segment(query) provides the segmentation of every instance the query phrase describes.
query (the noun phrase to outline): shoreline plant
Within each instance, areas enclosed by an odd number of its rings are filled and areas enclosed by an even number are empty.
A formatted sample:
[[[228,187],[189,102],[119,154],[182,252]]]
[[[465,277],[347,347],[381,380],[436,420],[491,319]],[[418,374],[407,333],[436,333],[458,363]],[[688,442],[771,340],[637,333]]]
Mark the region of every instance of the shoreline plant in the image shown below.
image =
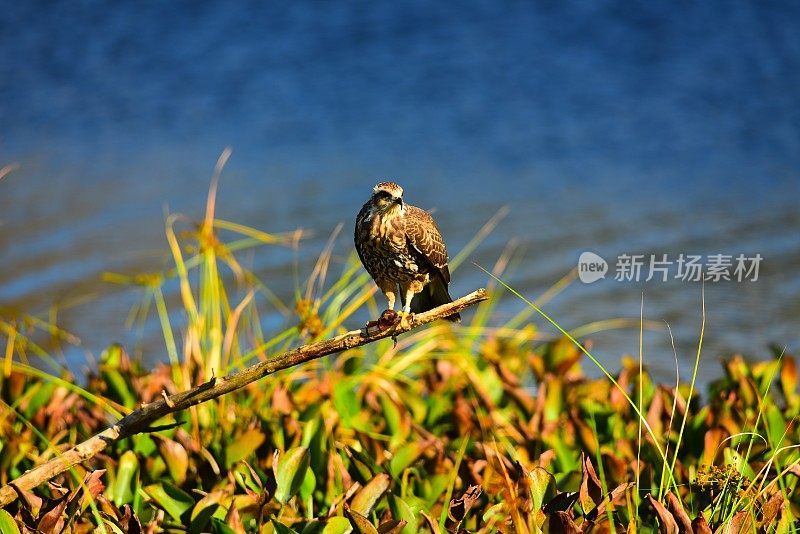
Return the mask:
[[[620,371],[611,373],[595,358],[585,340],[588,328],[569,331],[545,314],[541,306],[575,277],[568,275],[537,301],[528,300],[503,281],[519,260],[510,248],[487,273],[491,299],[477,305],[460,328],[440,321],[390,340],[382,340],[287,369],[212,401],[161,419],[150,432],[133,435],[32,491],[19,489],[15,500],[0,510],[0,532],[57,532],[370,533],[463,532],[554,533],[559,532],[786,533],[800,530],[800,450],[798,374],[795,357],[778,349],[757,363],[733,355],[722,363],[724,374],[701,396],[694,384],[702,351],[702,331],[690,383],[657,384],[648,373],[643,355],[623,358]],[[273,234],[215,218],[216,188],[228,151],[218,161],[203,220],[192,227],[183,216],[167,215],[166,234],[172,265],[164,271],[133,275],[106,272],[105,280],[135,287],[143,296],[132,315],[135,324],[156,317],[168,357],[151,371],[119,345],[110,344],[84,381],[60,367],[47,372],[31,365],[31,356],[58,365],[39,339],[44,336],[71,343],[71,335],[40,316],[3,310],[0,314],[0,340],[5,341],[0,387],[0,482],[4,485],[139,407],[292,348],[339,334],[363,305],[378,316],[374,287],[352,252],[344,262],[334,258],[335,240],[332,236],[305,282],[296,287],[293,302],[281,302],[239,257],[255,247],[298,246],[304,232]],[[492,322],[494,306],[502,295],[516,296],[527,306],[500,326]],[[289,326],[280,332],[264,332],[261,312],[268,307],[286,315]],[[458,269],[497,222],[499,213],[450,264]],[[180,308],[170,309],[164,286],[178,284]],[[558,331],[557,337],[545,335],[533,322],[537,314]],[[609,323],[643,329],[647,322],[614,320]],[[584,365],[598,366],[604,376],[595,379],[585,373]]]

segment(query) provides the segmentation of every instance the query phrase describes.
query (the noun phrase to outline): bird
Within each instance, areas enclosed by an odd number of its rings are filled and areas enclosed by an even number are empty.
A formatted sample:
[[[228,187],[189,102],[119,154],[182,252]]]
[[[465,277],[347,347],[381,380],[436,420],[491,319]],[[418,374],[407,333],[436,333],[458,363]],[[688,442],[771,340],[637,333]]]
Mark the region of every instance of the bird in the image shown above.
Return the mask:
[[[382,316],[388,315],[407,328],[412,314],[423,312],[453,301],[448,292],[450,280],[447,249],[436,222],[428,212],[404,202],[402,186],[388,180],[375,185],[370,199],[363,205],[356,218],[354,237],[355,247],[363,265],[387,300],[388,309]],[[394,307],[399,292],[402,308],[399,313],[395,314]],[[460,322],[460,315],[456,313],[444,318],[453,322]]]

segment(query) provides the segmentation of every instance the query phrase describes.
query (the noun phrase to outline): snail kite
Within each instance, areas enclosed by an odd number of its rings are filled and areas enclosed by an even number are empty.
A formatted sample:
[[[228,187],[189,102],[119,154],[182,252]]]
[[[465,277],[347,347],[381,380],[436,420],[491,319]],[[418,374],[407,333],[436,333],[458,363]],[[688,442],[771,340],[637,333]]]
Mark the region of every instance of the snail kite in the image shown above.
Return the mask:
[[[365,268],[386,297],[389,311],[393,312],[398,289],[402,305],[400,320],[406,320],[411,313],[423,312],[452,301],[448,291],[450,279],[447,251],[439,230],[434,220],[428,212],[403,202],[403,188],[392,182],[381,182],[374,187],[372,196],[361,209],[356,219],[354,239],[356,249]],[[452,314],[445,319],[456,322],[460,321],[460,314]]]

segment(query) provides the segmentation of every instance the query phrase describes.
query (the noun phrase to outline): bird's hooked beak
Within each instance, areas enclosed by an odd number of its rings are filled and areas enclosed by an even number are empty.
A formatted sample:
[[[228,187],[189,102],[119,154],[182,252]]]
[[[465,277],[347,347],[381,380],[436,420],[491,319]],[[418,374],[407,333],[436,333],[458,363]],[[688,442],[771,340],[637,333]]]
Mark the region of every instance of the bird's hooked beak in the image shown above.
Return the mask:
[[[401,209],[404,208],[404,203],[402,197],[399,197],[395,199],[395,203],[399,205]]]

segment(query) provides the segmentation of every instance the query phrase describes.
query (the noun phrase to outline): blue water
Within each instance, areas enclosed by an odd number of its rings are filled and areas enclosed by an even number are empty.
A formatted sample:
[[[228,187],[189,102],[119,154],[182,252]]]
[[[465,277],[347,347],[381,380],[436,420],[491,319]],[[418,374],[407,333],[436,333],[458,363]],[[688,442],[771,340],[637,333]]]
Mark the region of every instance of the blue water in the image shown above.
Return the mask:
[[[700,2],[464,2],[451,6],[421,2],[359,2],[225,3],[4,2],[0,24],[0,165],[17,162],[21,168],[0,181],[0,304],[37,313],[57,304],[61,324],[81,338],[81,346],[64,348],[64,357],[75,367],[116,339],[132,347],[139,337],[125,328],[126,313],[137,296],[99,281],[102,270],[135,272],[164,266],[163,214],[166,208],[200,218],[213,164],[224,146],[235,150],[223,176],[218,204],[219,216],[275,232],[304,227],[315,233],[301,250],[301,265],[309,264],[338,222],[347,223],[337,247],[338,258],[350,252],[350,225],[374,182],[390,177],[404,185],[408,202],[434,210],[452,253],[459,250],[491,215],[505,205],[512,211],[471,259],[490,267],[512,238],[525,253],[508,280],[528,296],[538,296],[576,265],[579,253],[591,249],[610,261],[619,254],[762,254],[760,279],[751,283],[724,282],[704,285],[707,322],[702,378],[718,375],[717,357],[740,351],[751,357],[767,356],[769,342],[796,351],[800,343],[800,211],[800,3],[716,1]],[[638,317],[643,294],[646,318],[671,324],[684,370],[690,365],[700,326],[701,285],[682,281],[638,283],[613,281],[613,275],[588,286],[576,281],[546,306],[567,328],[614,317]],[[248,260],[280,295],[291,295],[292,253],[262,251]],[[636,329],[593,334],[595,352],[613,367],[621,354],[639,352]],[[647,335],[644,356],[662,379],[673,375],[672,350],[664,331]],[[453,294],[463,294],[486,282],[469,261],[454,273]],[[164,358],[155,331],[146,330],[139,350],[150,363]],[[521,306],[511,298],[499,306],[498,322],[514,314]],[[277,328],[284,320],[263,304],[267,323]]]

